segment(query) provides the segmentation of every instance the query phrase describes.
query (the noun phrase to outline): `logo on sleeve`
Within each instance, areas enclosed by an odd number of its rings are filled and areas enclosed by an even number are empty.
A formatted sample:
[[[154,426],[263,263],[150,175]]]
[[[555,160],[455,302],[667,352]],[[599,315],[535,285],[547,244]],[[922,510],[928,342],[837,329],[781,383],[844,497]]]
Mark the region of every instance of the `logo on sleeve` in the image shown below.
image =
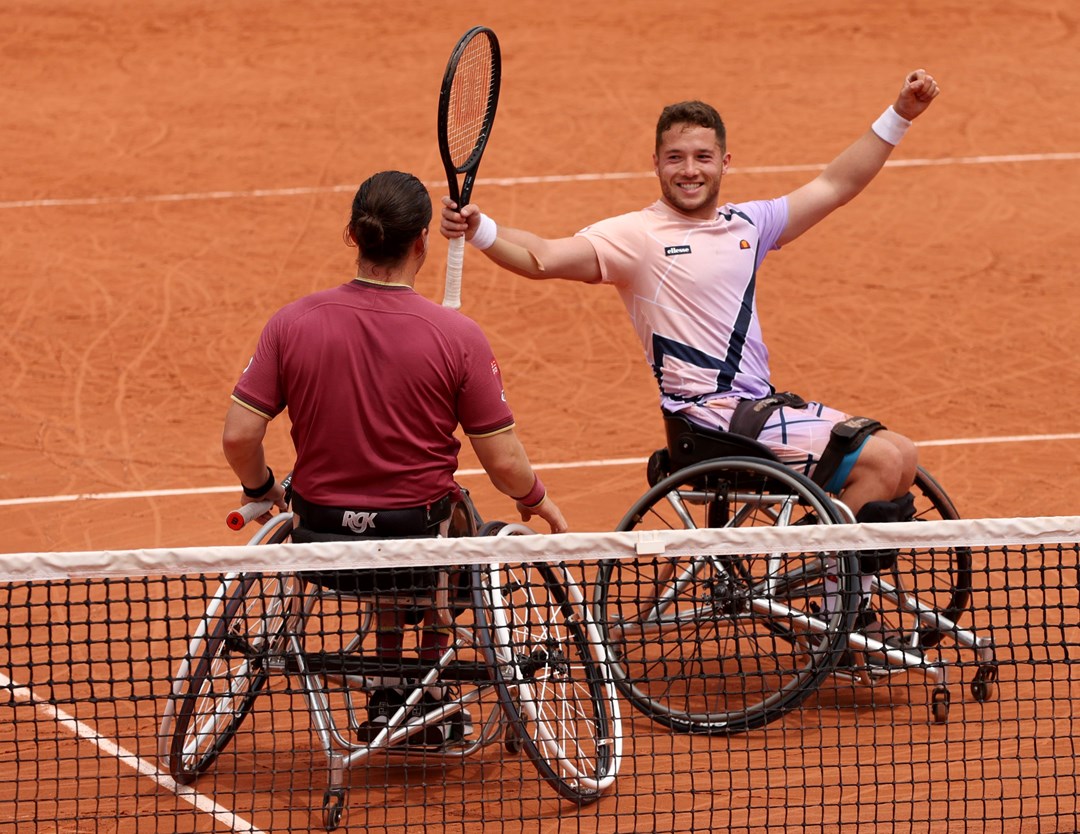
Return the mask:
[[[496,360],[493,359],[491,362],[491,371],[494,376],[497,376],[499,373],[499,369]]]
[[[678,246],[667,246],[664,250],[665,256],[671,257],[674,256],[691,253],[691,247],[688,245],[680,245]]]

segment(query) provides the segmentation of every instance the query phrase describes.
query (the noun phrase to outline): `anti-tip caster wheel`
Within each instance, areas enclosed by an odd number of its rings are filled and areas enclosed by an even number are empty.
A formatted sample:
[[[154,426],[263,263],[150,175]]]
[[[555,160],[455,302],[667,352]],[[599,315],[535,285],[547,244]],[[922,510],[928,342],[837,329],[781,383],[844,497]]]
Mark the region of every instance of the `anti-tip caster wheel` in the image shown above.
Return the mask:
[[[990,662],[980,665],[970,685],[971,692],[976,701],[985,702],[991,699],[996,691],[997,671],[997,662]]]
[[[323,806],[324,818],[324,824],[327,831],[332,831],[338,828],[341,822],[344,808],[345,792],[344,788],[329,788],[324,794],[324,802]]]
[[[947,688],[941,687],[934,690],[932,702],[932,712],[933,718],[936,723],[947,723],[950,704],[950,694]]]

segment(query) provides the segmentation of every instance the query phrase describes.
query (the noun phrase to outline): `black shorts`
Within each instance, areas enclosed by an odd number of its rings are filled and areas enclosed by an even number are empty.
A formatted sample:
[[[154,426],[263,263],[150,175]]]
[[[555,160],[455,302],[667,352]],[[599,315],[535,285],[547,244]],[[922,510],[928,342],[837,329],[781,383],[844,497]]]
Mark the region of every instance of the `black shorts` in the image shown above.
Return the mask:
[[[433,537],[438,534],[439,525],[451,515],[452,501],[449,494],[429,504],[411,508],[387,509],[331,507],[312,503],[294,492],[291,505],[299,518],[299,526],[314,532],[339,536],[346,538],[357,536],[367,538]]]
[[[292,536],[294,542],[313,542],[347,540],[355,538],[432,538],[438,535],[440,524],[451,515],[452,503],[450,495],[424,506],[392,510],[330,507],[310,503],[294,492],[291,504],[299,519]],[[434,592],[437,581],[437,569],[430,567],[401,567],[300,573],[304,579],[324,587],[352,594],[358,593],[430,597]]]

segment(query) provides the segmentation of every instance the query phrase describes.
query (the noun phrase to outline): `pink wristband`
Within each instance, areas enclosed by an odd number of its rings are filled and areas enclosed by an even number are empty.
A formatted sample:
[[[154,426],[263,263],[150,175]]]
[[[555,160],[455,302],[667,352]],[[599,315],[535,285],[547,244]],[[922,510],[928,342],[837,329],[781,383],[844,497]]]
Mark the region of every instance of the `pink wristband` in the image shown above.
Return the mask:
[[[525,496],[513,499],[517,502],[530,509],[534,508],[540,505],[546,497],[546,490],[538,475],[534,475],[534,483],[531,489]]]

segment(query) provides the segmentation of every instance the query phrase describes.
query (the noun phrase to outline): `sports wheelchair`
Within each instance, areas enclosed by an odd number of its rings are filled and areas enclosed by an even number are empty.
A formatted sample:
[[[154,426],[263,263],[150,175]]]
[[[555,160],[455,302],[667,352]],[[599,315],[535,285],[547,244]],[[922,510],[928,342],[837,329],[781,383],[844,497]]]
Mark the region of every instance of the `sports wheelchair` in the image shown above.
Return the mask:
[[[946,663],[929,661],[928,651],[945,637],[975,654],[977,670],[971,683],[972,697],[983,702],[992,696],[997,672],[992,642],[956,625],[969,606],[971,591],[971,551],[957,547],[910,554],[893,552],[891,565],[864,578],[859,553],[848,551],[729,555],[659,556],[605,561],[599,568],[593,604],[608,643],[617,687],[635,707],[663,725],[685,732],[732,733],[763,726],[799,706],[830,674],[874,685],[899,672],[920,670],[932,684],[931,712],[936,722],[947,721],[950,698]],[[678,416],[665,415],[667,446],[652,454],[647,471],[651,488],[636,501],[617,526],[620,531],[838,524],[855,521],[841,500],[780,461],[764,444],[740,435],[703,429]],[[939,484],[920,467],[914,485],[916,520],[955,519],[959,514]]]
[[[499,742],[511,753],[523,751],[558,795],[579,805],[595,800],[613,784],[620,765],[622,741],[620,711],[604,644],[581,591],[569,572],[557,562],[515,565],[476,565],[459,569],[387,568],[337,573],[235,573],[225,576],[201,620],[177,671],[159,730],[159,756],[177,783],[189,784],[208,769],[227,747],[273,675],[287,675],[291,692],[300,692],[328,764],[328,783],[322,803],[326,830],[339,826],[345,808],[348,769],[379,754],[439,762],[458,760]],[[414,626],[421,611],[452,636],[435,661],[419,650],[388,662],[374,652],[379,606],[411,611]],[[440,536],[533,534],[525,525],[491,522],[482,526],[467,496],[441,526]],[[250,544],[275,544],[298,539],[293,512],[277,514],[252,537]],[[376,728],[364,719],[379,683],[391,678],[402,684],[401,696]],[[460,731],[433,745],[428,735],[454,718]],[[442,695],[432,710],[430,693]]]

